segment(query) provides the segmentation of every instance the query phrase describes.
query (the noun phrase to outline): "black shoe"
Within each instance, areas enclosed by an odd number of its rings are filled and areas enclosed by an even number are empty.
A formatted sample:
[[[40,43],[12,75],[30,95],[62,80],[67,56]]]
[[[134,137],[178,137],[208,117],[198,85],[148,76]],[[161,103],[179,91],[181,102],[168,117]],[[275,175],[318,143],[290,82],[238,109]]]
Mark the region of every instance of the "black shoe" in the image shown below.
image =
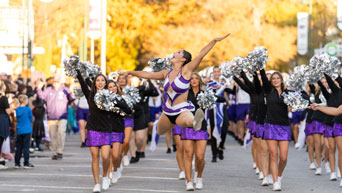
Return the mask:
[[[136,158],[135,157],[131,157],[130,164],[136,163]]]
[[[52,158],[52,160],[58,160],[58,156],[57,155],[53,155]]]
[[[62,159],[63,158],[63,154],[58,153],[57,155],[58,159]]]
[[[218,156],[220,160],[223,160],[224,158],[223,154],[223,150],[218,150],[219,154]]]
[[[18,169],[22,168],[23,167],[19,164],[15,164],[15,168]]]
[[[217,158],[215,157],[213,157],[211,162],[214,163],[216,163],[217,162]]]
[[[145,158],[145,152],[140,152],[140,158]]]
[[[136,162],[139,162],[141,152],[140,154],[140,152],[136,152],[136,157],[135,158]]]
[[[30,162],[29,164],[25,165],[24,166],[25,169],[30,169],[34,167],[34,164],[33,166]]]
[[[177,150],[177,149],[176,145],[173,145],[173,152],[176,152]]]
[[[83,148],[87,147],[86,146],[84,142],[83,142],[80,147]]]
[[[5,165],[7,163],[5,162],[7,161],[4,160],[0,161],[1,166],[2,165]]]
[[[172,149],[168,148],[166,153],[169,154],[171,154],[171,150]]]

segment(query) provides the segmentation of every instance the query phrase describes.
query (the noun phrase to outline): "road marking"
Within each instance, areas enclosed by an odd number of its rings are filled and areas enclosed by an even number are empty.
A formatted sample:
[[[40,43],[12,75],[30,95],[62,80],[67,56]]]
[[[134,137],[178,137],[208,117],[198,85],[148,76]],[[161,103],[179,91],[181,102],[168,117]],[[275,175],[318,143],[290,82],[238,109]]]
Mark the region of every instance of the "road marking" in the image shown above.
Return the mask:
[[[12,172],[14,173],[6,172],[1,172],[1,174],[7,175],[8,178],[10,175],[15,176],[19,176],[17,175],[24,176],[55,176],[72,177],[92,177],[92,175],[88,175],[74,174],[63,174],[57,173],[53,174],[49,173],[22,173]],[[178,180],[178,178],[159,177],[147,176],[127,176],[123,175],[122,178],[126,178],[143,179],[148,179],[165,180]]]
[[[86,190],[90,190],[93,188],[91,187],[75,187],[57,186],[51,186],[33,185],[27,185],[9,184],[0,184],[0,186],[9,187],[14,187],[37,188],[43,188],[60,189],[69,189]],[[158,192],[173,193],[180,192],[178,191],[174,191],[162,190],[144,189],[125,189],[121,188],[113,189],[112,188],[108,190],[125,191],[143,192]]]
[[[35,167],[53,167],[70,168],[89,168],[91,167],[90,163],[89,165],[49,165],[39,164],[35,164]],[[129,167],[124,167],[124,169],[140,169],[157,170],[180,170],[177,168],[170,168],[154,167],[135,167],[127,166]],[[101,165],[100,168],[102,167]]]

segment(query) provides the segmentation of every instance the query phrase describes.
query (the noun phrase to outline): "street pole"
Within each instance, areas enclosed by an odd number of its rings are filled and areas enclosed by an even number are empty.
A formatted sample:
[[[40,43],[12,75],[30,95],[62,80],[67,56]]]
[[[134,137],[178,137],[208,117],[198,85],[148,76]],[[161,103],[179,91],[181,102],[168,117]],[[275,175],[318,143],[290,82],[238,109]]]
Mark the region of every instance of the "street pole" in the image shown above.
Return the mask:
[[[30,10],[32,7],[32,0],[28,0],[28,16],[27,14],[28,22],[28,47],[27,62],[28,60],[27,68],[30,69],[32,65],[32,46],[31,33],[30,18],[31,20],[30,14]]]
[[[87,29],[88,16],[87,18],[88,12],[88,5],[89,7],[88,2],[90,0],[84,0],[85,4],[84,13],[84,24],[83,28],[84,32],[83,47],[83,56],[82,60],[85,61],[87,61],[87,33],[88,27]]]
[[[312,0],[310,0],[309,3],[309,14],[308,23],[309,21],[308,28],[308,63],[309,63],[312,56],[312,50],[311,35],[311,28],[312,12]]]
[[[22,25],[22,34],[21,32],[22,38],[22,68],[24,71],[25,63],[25,53],[24,55],[25,49],[25,34],[24,36],[25,30],[25,15],[24,17],[25,11],[25,0],[22,0],[22,8],[21,21],[23,22]]]
[[[101,69],[102,73],[106,75],[106,26],[107,8],[107,0],[102,0],[102,14],[101,21],[102,25],[101,30]]]

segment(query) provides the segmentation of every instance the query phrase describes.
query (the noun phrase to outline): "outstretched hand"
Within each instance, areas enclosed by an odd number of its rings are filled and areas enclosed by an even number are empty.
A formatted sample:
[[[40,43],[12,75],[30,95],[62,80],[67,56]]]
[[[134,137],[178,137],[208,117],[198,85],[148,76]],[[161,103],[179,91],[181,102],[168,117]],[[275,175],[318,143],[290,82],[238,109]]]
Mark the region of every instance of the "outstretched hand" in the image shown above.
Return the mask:
[[[217,42],[222,40],[228,37],[229,35],[230,37],[230,33],[226,34],[225,36],[214,38],[214,42],[215,40]]]

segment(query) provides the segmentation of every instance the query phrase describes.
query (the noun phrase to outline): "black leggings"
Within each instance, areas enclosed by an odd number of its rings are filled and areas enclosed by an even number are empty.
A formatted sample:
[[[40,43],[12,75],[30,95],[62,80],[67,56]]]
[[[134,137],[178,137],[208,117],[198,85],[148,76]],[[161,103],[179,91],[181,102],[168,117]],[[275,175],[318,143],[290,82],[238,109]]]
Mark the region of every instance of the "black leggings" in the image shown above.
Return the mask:
[[[211,143],[212,156],[217,158],[219,151],[217,144],[217,139],[213,136],[213,132],[215,125],[214,117],[214,112],[213,110],[209,110],[209,114],[211,133],[211,140],[210,145]],[[225,142],[227,134],[227,130],[229,125],[227,111],[225,110],[223,111],[224,115],[223,120],[223,124],[221,130],[221,141],[219,145],[219,148],[223,149]],[[222,108],[226,109],[226,105]]]
[[[4,140],[4,138],[0,136],[0,152],[1,154],[2,147]]]

